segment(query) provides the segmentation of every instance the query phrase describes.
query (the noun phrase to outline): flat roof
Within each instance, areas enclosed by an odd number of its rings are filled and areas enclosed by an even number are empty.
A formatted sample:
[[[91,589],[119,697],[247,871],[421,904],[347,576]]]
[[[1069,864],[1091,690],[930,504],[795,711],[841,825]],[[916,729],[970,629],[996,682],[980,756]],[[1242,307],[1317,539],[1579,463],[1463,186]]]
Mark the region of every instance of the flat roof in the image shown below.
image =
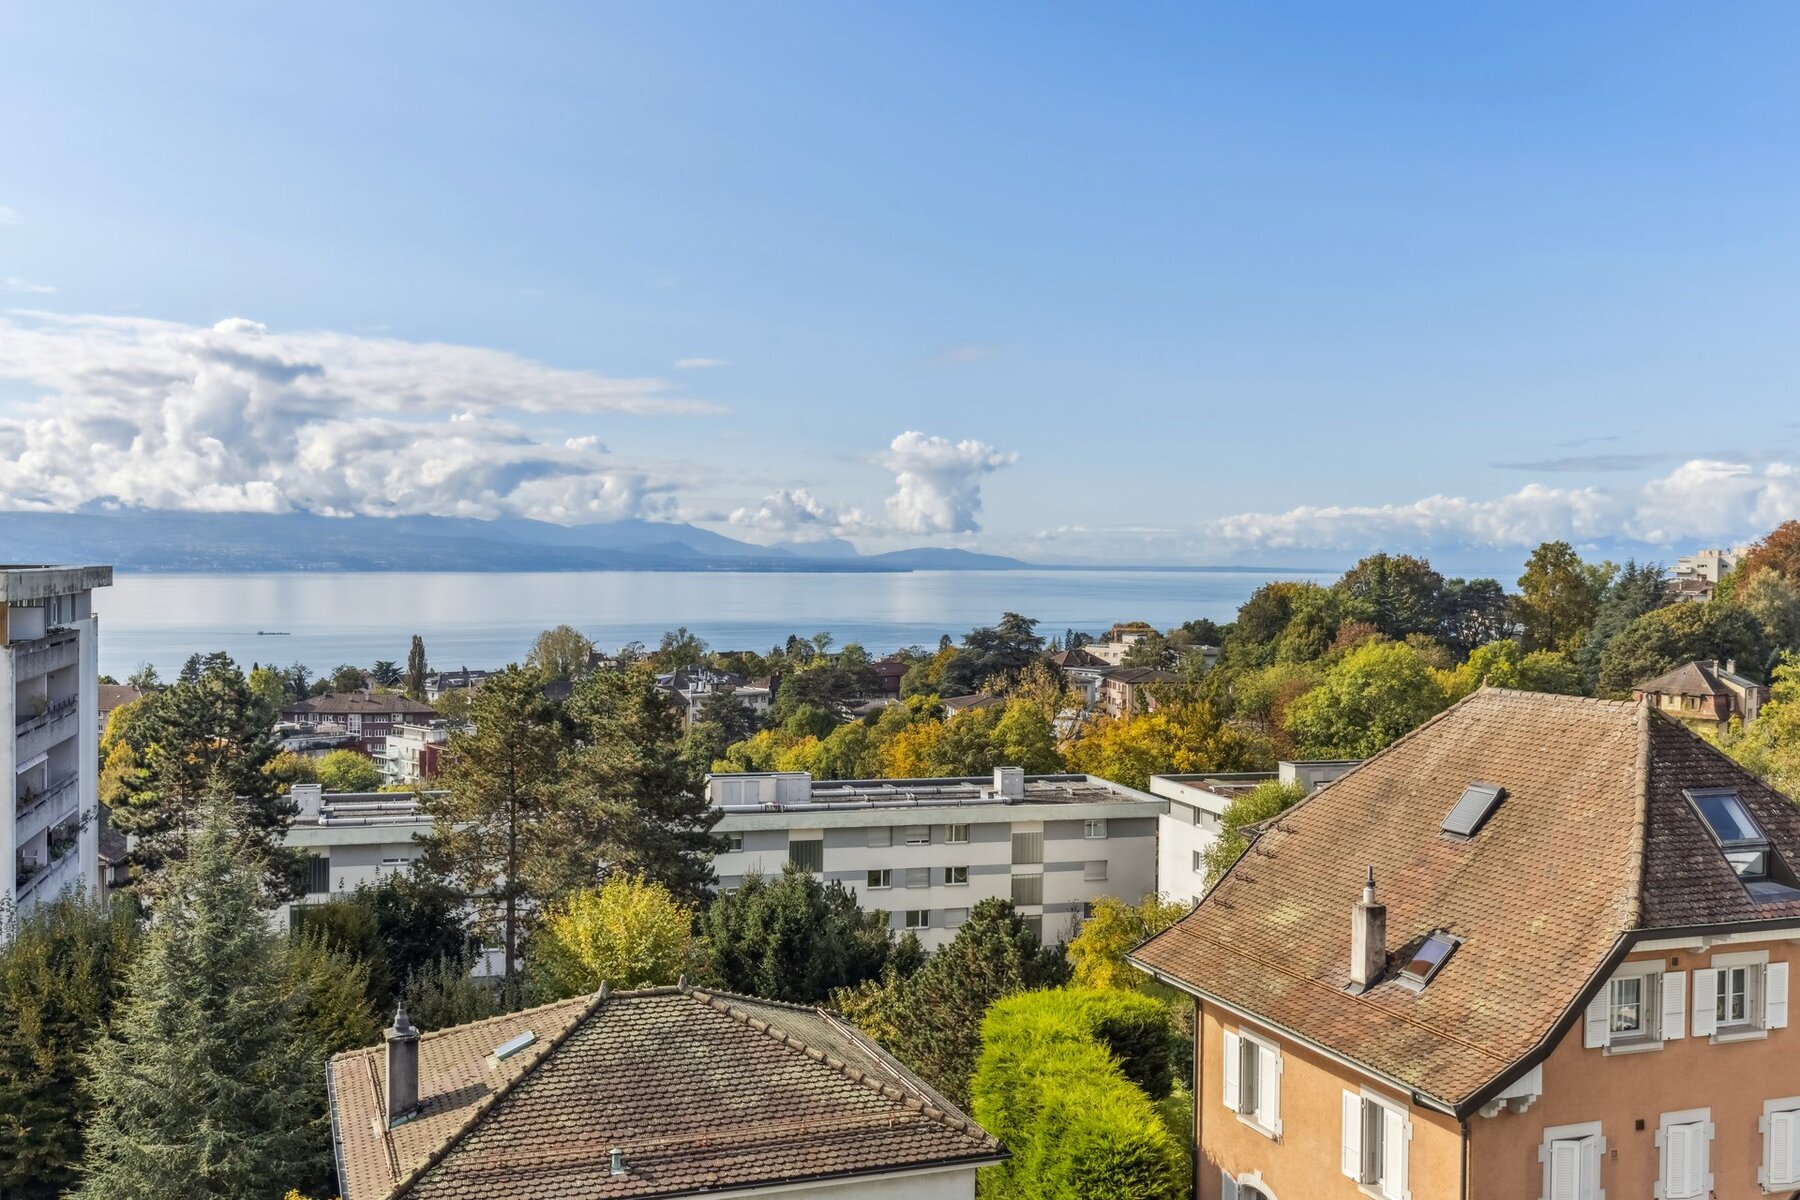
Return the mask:
[[[1025,775],[1022,795],[1009,797],[997,793],[992,776],[811,781],[808,800],[775,802],[759,800],[713,806],[728,812],[781,811],[806,811],[834,807],[865,808],[892,806],[966,806],[976,803],[998,805],[1067,805],[1101,803],[1146,804],[1166,808],[1161,798],[1088,774]],[[725,779],[763,779],[780,777],[763,773],[723,773],[709,777],[709,782]]]
[[[60,565],[0,564],[0,600],[11,602],[38,600],[112,585],[114,569],[109,565]]]

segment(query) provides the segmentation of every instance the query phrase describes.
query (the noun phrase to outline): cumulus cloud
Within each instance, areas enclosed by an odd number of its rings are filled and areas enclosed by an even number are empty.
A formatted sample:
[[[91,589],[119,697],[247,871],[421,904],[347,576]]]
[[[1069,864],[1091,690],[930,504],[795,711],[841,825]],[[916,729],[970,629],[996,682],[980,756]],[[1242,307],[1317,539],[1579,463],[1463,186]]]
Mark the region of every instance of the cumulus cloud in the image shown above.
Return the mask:
[[[1017,461],[1017,453],[999,451],[983,442],[967,439],[954,443],[944,438],[907,430],[894,438],[883,461],[895,475],[895,490],[885,503],[889,523],[896,532],[917,535],[978,532],[982,477]]]
[[[670,485],[612,459],[596,437],[574,436],[552,445],[520,426],[517,414],[678,414],[711,411],[711,407],[678,397],[664,381],[608,378],[591,372],[560,369],[497,350],[322,332],[283,334],[238,317],[205,329],[147,319],[15,312],[0,319],[0,377],[37,389],[42,399],[0,413],[0,507],[62,510],[95,501],[157,508],[349,514],[525,515],[570,522],[665,514],[675,507]]]
[[[762,499],[757,505],[737,508],[729,516],[729,523],[793,541],[819,541],[866,531],[869,524],[860,510],[853,508],[841,510],[827,504],[802,487],[778,489]]]

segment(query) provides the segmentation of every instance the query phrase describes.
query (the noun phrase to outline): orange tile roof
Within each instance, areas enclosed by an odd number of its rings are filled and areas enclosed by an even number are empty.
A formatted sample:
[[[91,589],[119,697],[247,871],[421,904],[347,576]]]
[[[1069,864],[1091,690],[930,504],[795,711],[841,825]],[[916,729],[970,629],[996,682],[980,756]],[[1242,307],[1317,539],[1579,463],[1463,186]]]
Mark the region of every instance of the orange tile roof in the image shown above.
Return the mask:
[[[976,1166],[1006,1157],[1000,1144],[857,1032],[827,1012],[693,989],[663,988],[582,998],[425,1035],[420,1040],[422,1116],[389,1130],[385,1121],[385,1054],[380,1046],[335,1057],[329,1075],[344,1200],[540,1200],[670,1196],[771,1185],[803,1179],[855,1178],[949,1165]],[[538,1035],[532,1046],[491,1069],[485,1060],[493,1048],[528,1030]],[[612,1175],[608,1156],[615,1146],[624,1153],[625,1174]]]
[[[1194,912],[1132,953],[1139,966],[1458,1110],[1521,1070],[1551,1041],[1632,934],[1650,928],[1800,917],[1800,901],[1755,904],[1684,797],[1685,787],[1734,786],[1789,863],[1800,866],[1800,810],[1675,722],[1642,704],[1483,689],[1277,818]],[[1359,996],[1348,989],[1352,906],[1371,865],[1385,906],[1391,967],[1431,932],[1445,930],[1464,940],[1424,991],[1410,991],[1389,976]],[[1459,841],[1443,835],[1440,825],[1468,783],[1500,784],[1506,795],[1473,838]]]

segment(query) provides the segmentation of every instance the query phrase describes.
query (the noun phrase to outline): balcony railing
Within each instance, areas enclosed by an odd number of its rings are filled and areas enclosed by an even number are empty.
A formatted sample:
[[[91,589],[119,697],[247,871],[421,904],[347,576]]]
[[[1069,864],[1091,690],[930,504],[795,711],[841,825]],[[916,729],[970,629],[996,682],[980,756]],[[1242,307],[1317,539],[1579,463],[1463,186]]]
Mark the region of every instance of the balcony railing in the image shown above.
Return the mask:
[[[51,702],[40,708],[34,706],[28,711],[19,715],[16,721],[16,730],[18,734],[24,734],[48,725],[64,714],[74,710],[79,704],[79,692],[70,696]]]
[[[74,866],[81,856],[75,852],[75,840],[71,839],[46,863],[20,859],[15,893],[21,902],[33,894],[47,896],[72,880]]]

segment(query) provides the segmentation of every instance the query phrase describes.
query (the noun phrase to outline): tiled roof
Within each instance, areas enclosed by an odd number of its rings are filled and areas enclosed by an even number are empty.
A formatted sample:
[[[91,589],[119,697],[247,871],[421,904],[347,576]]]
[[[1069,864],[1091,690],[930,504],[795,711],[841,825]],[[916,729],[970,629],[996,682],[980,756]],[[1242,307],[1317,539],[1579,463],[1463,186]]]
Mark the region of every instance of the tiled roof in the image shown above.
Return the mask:
[[[318,714],[372,714],[433,715],[436,711],[429,705],[397,693],[348,692],[344,693],[325,693],[284,707],[283,713],[304,712]]]
[[[824,1011],[693,989],[662,988],[577,999],[425,1035],[420,1040],[422,1115],[391,1130],[384,1127],[385,1053],[380,1047],[339,1055],[331,1061],[330,1080],[344,1200],[593,1200],[721,1192],[809,1179],[869,1177],[945,1165],[980,1165],[1006,1156],[997,1142],[857,1032]],[[528,1029],[537,1036],[533,1045],[490,1070],[484,1059],[494,1048]],[[610,1174],[611,1149],[623,1151],[625,1174]]]
[[[941,702],[947,713],[956,713],[1005,703],[1004,697],[991,693],[977,693],[960,696],[942,697]]]
[[[1635,685],[1634,692],[1680,695],[1709,695],[1723,694],[1725,690],[1711,670],[1713,664],[1696,661],[1690,661],[1648,681]]]
[[[105,714],[122,705],[133,702],[141,698],[143,693],[137,688],[128,685],[103,683],[98,686],[98,699],[97,708],[100,713]]]
[[[1054,653],[1048,656],[1048,661],[1059,668],[1084,667],[1104,667],[1106,662],[1082,648],[1077,647]]]
[[[1648,704],[1483,689],[1277,818],[1194,912],[1134,952],[1133,960],[1197,992],[1454,1107],[1515,1072],[1561,1028],[1623,940],[1638,930],[1791,917],[1800,922],[1800,901],[1756,905],[1683,795],[1683,788],[1734,786],[1789,864],[1800,865],[1800,810]],[[1360,996],[1348,993],[1351,915],[1365,870],[1372,865],[1386,911],[1390,968],[1432,931],[1445,930],[1464,940],[1430,984],[1414,993],[1388,976]],[[1502,786],[1505,796],[1473,838],[1454,841],[1439,828],[1464,788],[1475,781]]]
[[[1104,672],[1102,677],[1107,680],[1130,684],[1140,684],[1166,682],[1178,682],[1181,677],[1174,673],[1159,668],[1139,667],[1115,667]]]

